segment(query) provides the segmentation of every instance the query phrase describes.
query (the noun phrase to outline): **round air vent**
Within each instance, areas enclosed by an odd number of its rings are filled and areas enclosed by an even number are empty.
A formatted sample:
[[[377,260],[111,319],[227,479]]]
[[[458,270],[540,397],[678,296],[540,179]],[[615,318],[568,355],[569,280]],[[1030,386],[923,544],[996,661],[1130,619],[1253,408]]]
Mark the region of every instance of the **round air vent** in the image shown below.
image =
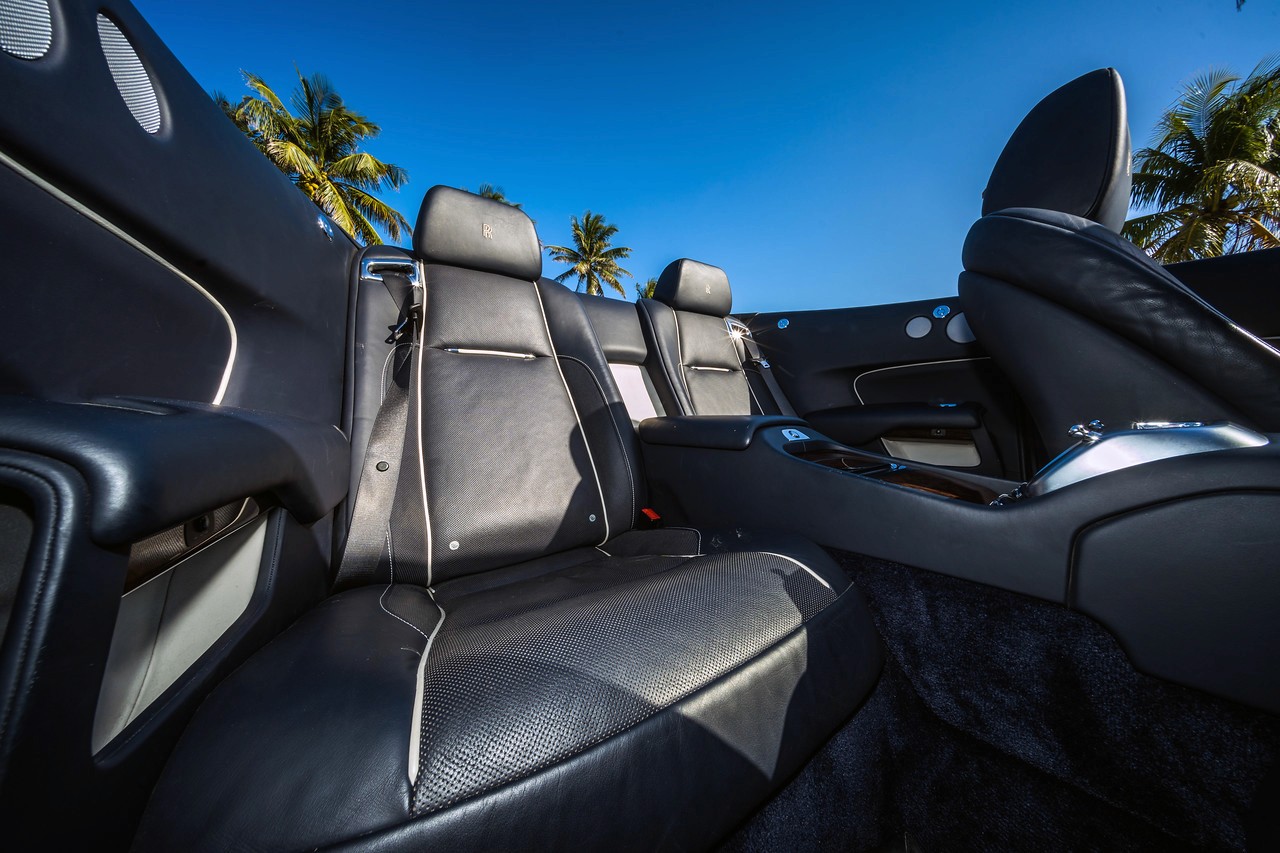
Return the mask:
[[[932,323],[927,317],[921,316],[917,316],[910,319],[905,326],[905,331],[908,336],[914,339],[922,338],[928,335],[932,329]]]
[[[114,22],[100,12],[97,16],[97,25],[101,46],[114,81],[125,104],[143,129],[152,134],[157,133],[161,124],[160,108],[153,83],[136,51]]]
[[[951,341],[960,344],[972,343],[976,341],[976,336],[972,330],[963,311],[953,316],[946,326],[946,334]]]
[[[52,41],[52,25],[50,8],[46,0],[0,0],[0,48],[12,56],[28,60],[40,59],[48,52]]]

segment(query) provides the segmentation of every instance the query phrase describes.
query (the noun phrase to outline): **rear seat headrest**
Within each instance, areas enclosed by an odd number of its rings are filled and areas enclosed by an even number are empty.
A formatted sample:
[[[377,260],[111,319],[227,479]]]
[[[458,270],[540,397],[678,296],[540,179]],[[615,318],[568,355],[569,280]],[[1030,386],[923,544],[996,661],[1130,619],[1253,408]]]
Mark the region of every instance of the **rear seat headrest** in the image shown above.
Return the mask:
[[[654,292],[654,298],[674,309],[720,317],[730,314],[732,306],[732,296],[727,275],[721,268],[689,259],[680,259],[669,264],[661,273]]]
[[[983,215],[1008,208],[1023,207],[1046,209],[1083,217],[1118,232],[1127,215],[1131,179],[1130,162],[1130,140],[1123,83],[1116,69],[1104,68],[1085,74],[1049,94],[1023,119],[1001,153],[983,194]]]
[[[424,196],[414,233],[414,251],[424,262],[462,267],[532,281],[541,277],[542,265],[541,248],[533,223],[525,213],[509,205],[446,186],[433,186]]]

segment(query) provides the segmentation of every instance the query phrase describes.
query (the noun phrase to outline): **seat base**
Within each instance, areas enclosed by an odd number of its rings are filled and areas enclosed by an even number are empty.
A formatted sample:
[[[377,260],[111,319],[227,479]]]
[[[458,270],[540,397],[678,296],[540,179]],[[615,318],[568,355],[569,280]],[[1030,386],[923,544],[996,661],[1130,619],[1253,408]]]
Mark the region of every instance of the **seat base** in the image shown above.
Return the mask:
[[[606,544],[447,583],[435,593],[403,585],[359,588],[334,596],[291,628],[214,691],[184,736],[154,794],[137,841],[139,849],[305,848],[338,845],[371,849],[544,847],[637,848],[705,846],[719,840],[790,776],[870,693],[881,667],[879,643],[860,595],[821,550],[795,538],[673,529],[627,533]]]

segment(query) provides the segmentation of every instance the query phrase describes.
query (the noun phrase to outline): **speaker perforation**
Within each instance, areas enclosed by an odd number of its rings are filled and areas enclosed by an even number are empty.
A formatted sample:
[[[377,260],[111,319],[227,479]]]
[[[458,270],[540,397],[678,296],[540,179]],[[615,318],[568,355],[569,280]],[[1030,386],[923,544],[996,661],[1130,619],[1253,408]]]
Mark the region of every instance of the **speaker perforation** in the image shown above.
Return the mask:
[[[51,11],[47,0],[0,0],[0,48],[12,56],[27,60],[40,59],[48,52],[52,44],[52,28]]]
[[[118,91],[133,116],[144,130],[155,135],[159,130],[161,125],[161,113],[154,85],[137,52],[124,34],[114,22],[100,12],[97,16],[97,27],[102,49]]]

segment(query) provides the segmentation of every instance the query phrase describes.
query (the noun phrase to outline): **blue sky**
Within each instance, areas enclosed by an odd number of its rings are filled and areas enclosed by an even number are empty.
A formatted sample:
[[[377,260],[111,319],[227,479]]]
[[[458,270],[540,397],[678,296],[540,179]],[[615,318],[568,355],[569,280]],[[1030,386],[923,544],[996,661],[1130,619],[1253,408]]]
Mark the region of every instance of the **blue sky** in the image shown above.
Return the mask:
[[[434,2],[223,0],[213,3],[135,0],[136,5],[203,86],[238,98],[244,91],[239,69],[260,73],[280,92],[293,88],[295,68],[326,73],[351,106],[383,125],[370,151],[409,170],[411,181],[389,200],[413,222],[423,192],[438,183],[475,189],[482,181],[499,185],[535,219],[544,243],[569,243],[569,217],[589,208],[621,227],[617,242],[634,248],[628,267],[641,282],[679,256],[705,260],[728,270],[738,310],[792,310],[901,301],[953,294],[963,236],[979,212],[981,189],[1008,135],[1035,101],[1060,84],[1095,67],[1114,65],[1126,80],[1135,144],[1145,144],[1158,113],[1175,98],[1180,83],[1212,65],[1247,73],[1260,58],[1280,50],[1280,2],[1250,0],[1238,14],[1231,0],[920,3],[592,2]],[[547,275],[564,269],[547,261]]]

